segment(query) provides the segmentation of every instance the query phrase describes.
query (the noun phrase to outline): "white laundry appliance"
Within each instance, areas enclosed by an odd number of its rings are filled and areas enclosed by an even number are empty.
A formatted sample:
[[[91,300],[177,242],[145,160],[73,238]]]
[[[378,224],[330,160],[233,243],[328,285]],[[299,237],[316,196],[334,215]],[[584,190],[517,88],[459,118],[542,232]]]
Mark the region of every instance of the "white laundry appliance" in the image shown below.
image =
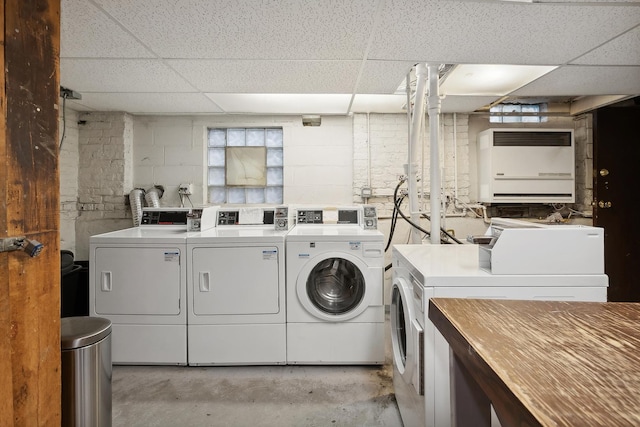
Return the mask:
[[[188,331],[188,365],[243,365],[286,364],[285,236],[291,223],[286,205],[275,207],[227,207],[218,209],[217,227],[198,233],[190,233],[187,238],[188,263],[187,267]]]
[[[164,364],[187,365],[186,297],[186,242],[188,218],[197,217],[198,221],[191,223],[192,230],[196,230],[203,225],[212,227],[215,208],[143,208],[140,226],[97,235],[90,236],[89,315],[107,318],[112,321],[112,363],[117,364]]]
[[[377,230],[377,215],[374,206],[359,206],[328,208],[298,207],[295,211],[296,225],[288,234],[286,239],[287,275],[287,364],[383,364],[385,357],[385,351],[383,287],[384,249],[383,234]]]
[[[542,227],[521,221],[495,219],[487,232],[488,245],[467,244],[459,245],[396,245],[393,249],[393,281],[390,313],[394,371],[393,380],[397,403],[405,426],[447,427],[451,425],[449,366],[449,345],[428,318],[428,299],[435,297],[546,300],[605,301],[607,297],[608,277],[604,274],[603,253],[603,230],[595,227],[567,226]],[[509,257],[527,274],[495,274],[490,271],[487,256],[492,257],[493,265],[505,265],[500,256]],[[499,249],[501,239],[512,244],[510,252],[491,253],[489,245]],[[560,268],[561,260],[554,259],[559,253],[566,261],[564,270]],[[515,244],[512,234],[520,236],[519,244]],[[531,274],[533,264],[538,274]],[[559,247],[547,248],[548,243]],[[494,417],[493,425],[500,425]],[[556,234],[563,234],[559,240]]]

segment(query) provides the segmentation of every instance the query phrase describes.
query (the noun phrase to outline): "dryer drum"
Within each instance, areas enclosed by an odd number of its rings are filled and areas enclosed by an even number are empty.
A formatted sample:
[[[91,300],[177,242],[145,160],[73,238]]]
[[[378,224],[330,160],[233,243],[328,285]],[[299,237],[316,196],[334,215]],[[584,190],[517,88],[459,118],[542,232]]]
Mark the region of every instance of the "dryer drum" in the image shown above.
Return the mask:
[[[324,313],[338,315],[346,313],[357,307],[364,298],[365,290],[365,279],[358,267],[350,261],[342,258],[329,258],[320,262],[313,268],[308,277],[306,287],[309,298],[313,305]]]

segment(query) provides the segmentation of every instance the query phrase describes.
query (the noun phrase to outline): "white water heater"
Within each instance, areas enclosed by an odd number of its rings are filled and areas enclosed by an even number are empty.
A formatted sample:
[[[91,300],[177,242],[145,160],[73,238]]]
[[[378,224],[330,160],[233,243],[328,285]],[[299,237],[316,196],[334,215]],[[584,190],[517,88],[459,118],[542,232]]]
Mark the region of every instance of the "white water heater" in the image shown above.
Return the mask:
[[[479,186],[479,201],[487,203],[575,203],[575,151],[573,129],[540,129],[496,128],[483,131],[478,134],[478,150],[479,166],[478,170]]]

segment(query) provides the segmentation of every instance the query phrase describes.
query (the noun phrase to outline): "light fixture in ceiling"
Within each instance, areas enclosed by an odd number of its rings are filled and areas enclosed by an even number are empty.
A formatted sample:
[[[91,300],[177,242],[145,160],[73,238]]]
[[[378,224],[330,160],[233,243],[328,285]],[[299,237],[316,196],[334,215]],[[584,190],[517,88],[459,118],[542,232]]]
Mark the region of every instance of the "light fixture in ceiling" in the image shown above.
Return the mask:
[[[302,122],[303,126],[320,126],[321,124],[321,116],[317,115],[303,115],[302,118]]]
[[[489,96],[504,96],[550,72],[558,67],[553,66],[509,65],[483,64],[461,64],[454,67],[440,86],[440,94],[446,95]]]

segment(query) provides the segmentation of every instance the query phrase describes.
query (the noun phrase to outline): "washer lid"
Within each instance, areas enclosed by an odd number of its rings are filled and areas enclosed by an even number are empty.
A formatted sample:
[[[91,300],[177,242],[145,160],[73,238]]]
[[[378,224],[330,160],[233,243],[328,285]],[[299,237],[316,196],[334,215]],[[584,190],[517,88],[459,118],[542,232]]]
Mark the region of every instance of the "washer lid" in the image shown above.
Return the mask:
[[[61,319],[61,350],[67,350],[85,347],[98,342],[110,334],[111,330],[111,321],[106,318],[83,316],[77,317],[66,317]]]

